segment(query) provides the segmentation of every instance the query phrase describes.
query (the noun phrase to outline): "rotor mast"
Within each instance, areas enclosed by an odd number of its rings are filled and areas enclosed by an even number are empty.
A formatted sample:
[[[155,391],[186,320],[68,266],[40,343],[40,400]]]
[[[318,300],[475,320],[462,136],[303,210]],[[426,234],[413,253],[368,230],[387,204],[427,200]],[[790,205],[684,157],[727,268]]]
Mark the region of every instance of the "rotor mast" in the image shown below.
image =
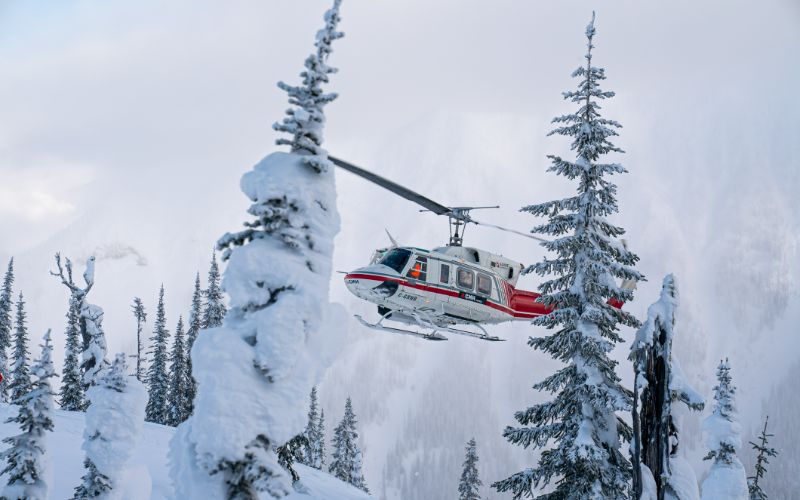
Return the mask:
[[[450,228],[450,236],[448,246],[458,247],[462,246],[464,234],[467,223],[473,222],[469,214],[470,210],[483,209],[495,209],[500,207],[498,206],[483,206],[479,207],[452,207],[447,215],[448,217]],[[459,230],[461,228],[461,234],[459,234]],[[425,211],[429,210],[421,210],[421,212]]]

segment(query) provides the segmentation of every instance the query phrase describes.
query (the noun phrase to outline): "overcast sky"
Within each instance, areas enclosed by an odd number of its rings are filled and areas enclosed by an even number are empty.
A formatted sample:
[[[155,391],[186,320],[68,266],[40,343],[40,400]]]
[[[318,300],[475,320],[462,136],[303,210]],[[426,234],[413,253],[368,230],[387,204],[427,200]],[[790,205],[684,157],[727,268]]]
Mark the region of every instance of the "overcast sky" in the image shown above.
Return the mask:
[[[797,357],[800,223],[800,2],[736,0],[653,2],[418,0],[343,0],[343,40],[336,41],[330,63],[340,68],[329,88],[341,96],[327,108],[326,148],[331,152],[387,176],[446,205],[501,204],[502,209],[481,214],[488,221],[525,230],[538,222],[516,210],[521,206],[571,194],[574,186],[545,172],[548,153],[568,154],[568,142],[546,136],[551,118],[573,108],[559,96],[575,84],[569,76],[586,52],[583,32],[593,9],[597,11],[595,62],[607,70],[606,87],[618,95],[604,104],[604,114],[624,124],[617,144],[628,152],[619,159],[631,172],[618,178],[621,223],[648,279],[631,309],[641,317],[667,271],[679,274],[685,306],[682,317],[693,346],[683,364],[694,378],[710,377],[715,360],[724,354],[734,358],[755,419],[760,400],[753,393],[760,383],[779,377]],[[161,281],[167,286],[171,319],[186,309],[195,270],[205,270],[214,239],[245,221],[247,201],[237,188],[241,174],[275,148],[272,127],[288,104],[276,81],[296,82],[328,0],[140,1],[0,2],[0,265],[12,254],[20,258],[19,286],[28,290],[32,325],[38,330],[62,323],[64,294],[46,273],[53,251],[61,250],[77,258],[100,253],[95,301],[106,309],[111,349],[129,346],[129,298],[139,294],[152,304]],[[337,177],[342,227],[338,240],[334,268],[343,271],[362,265],[374,248],[385,244],[384,226],[405,243],[428,247],[446,242],[446,223],[343,172]],[[543,256],[538,246],[505,234],[470,228],[466,242],[529,263]],[[331,294],[354,312],[374,312],[350,296],[335,275]],[[524,338],[509,327],[497,332]],[[537,280],[525,277],[524,286],[535,288]]]
[[[100,2],[84,1],[0,2],[0,167],[3,181],[0,190],[0,252],[19,252],[86,208],[85,186],[102,181],[113,184],[155,172],[161,182],[235,179],[242,169],[269,151],[275,135],[270,128],[285,106],[285,96],[274,87],[278,79],[294,81],[328,2],[322,0],[218,2]],[[800,3],[795,1],[639,2],[578,2],[378,1],[346,0],[342,10],[347,37],[336,44],[332,63],[341,68],[332,85],[343,97],[329,108],[328,149],[359,160],[392,142],[399,130],[437,112],[510,114],[537,118],[543,125],[552,116],[569,108],[557,96],[571,84],[566,75],[580,62],[584,41],[580,34],[593,8],[598,10],[597,62],[608,69],[608,85],[620,95],[608,108],[630,131],[620,140],[631,153],[641,148],[632,135],[648,137],[649,128],[666,122],[674,134],[686,134],[700,120],[713,127],[722,122],[760,120],[759,128],[774,125],[779,149],[795,148],[797,104],[794,94],[799,78]],[[538,151],[523,168],[542,168],[543,158]],[[458,166],[442,167],[441,175],[452,175]],[[796,168],[782,171],[797,182]],[[513,200],[514,207],[529,200]],[[225,183],[231,192],[236,182]]]

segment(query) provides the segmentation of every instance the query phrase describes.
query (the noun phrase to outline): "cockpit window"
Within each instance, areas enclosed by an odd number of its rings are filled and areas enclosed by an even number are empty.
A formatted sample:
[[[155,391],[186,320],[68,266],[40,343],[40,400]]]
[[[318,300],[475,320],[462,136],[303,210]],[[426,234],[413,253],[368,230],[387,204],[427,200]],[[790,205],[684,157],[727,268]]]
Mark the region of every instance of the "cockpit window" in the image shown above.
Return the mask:
[[[397,248],[390,251],[380,260],[379,264],[385,265],[399,273],[403,270],[411,255],[411,251]]]

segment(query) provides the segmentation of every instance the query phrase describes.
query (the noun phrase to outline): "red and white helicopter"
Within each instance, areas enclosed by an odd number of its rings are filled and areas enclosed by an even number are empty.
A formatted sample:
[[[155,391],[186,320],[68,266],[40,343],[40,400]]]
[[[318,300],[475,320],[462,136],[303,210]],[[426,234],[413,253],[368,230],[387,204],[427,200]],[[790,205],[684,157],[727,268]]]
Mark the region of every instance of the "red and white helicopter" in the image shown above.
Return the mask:
[[[346,273],[344,280],[349,291],[360,298],[376,304],[381,318],[375,323],[369,323],[357,314],[357,319],[368,328],[420,337],[429,340],[448,340],[440,331],[492,341],[504,340],[488,334],[483,325],[501,323],[514,320],[527,320],[550,313],[551,309],[536,301],[540,294],[515,288],[524,265],[497,254],[475,248],[462,246],[464,229],[468,223],[490,227],[543,241],[535,236],[475,220],[470,215],[471,210],[497,207],[446,207],[389,180],[337,158],[328,157],[335,165],[381,186],[424,207],[425,211],[447,216],[450,224],[449,245],[430,250],[400,245],[389,235],[393,246],[375,251],[369,265]],[[386,320],[419,327],[424,331],[407,330],[383,325]],[[469,325],[478,331],[456,328],[456,325]],[[623,287],[635,287],[635,282],[623,283]],[[616,307],[622,307],[622,303],[611,303]]]

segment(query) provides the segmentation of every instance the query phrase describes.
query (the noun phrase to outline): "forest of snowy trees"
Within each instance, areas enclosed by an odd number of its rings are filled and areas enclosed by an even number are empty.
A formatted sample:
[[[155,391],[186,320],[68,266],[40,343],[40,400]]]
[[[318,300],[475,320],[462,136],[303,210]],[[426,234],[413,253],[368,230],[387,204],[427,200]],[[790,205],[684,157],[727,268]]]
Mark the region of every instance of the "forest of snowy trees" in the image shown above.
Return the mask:
[[[133,450],[142,437],[145,422],[175,429],[169,445],[170,478],[177,498],[275,499],[308,492],[296,464],[324,472],[366,494],[379,490],[364,474],[366,444],[356,411],[369,403],[346,397],[341,415],[324,409],[319,384],[343,343],[342,311],[330,302],[328,287],[333,269],[333,243],[340,226],[333,165],[322,145],[326,120],[324,108],[338,97],[325,89],[337,69],[329,65],[333,42],[345,36],[339,29],[341,0],[333,0],[296,85],[279,82],[291,106],[273,128],[282,135],[276,143],[290,150],[270,153],[242,176],[240,187],[250,203],[244,229],[223,234],[212,251],[208,270],[185,285],[192,298],[175,318],[166,315],[171,292],[163,284],[148,297],[130,297],[130,334],[136,339],[134,352],[108,353],[102,306],[93,304],[95,279],[106,279],[93,256],[78,264],[56,252],[51,270],[18,269],[13,258],[8,261],[0,292],[0,401],[14,410],[19,433],[4,439],[2,499],[50,499],[53,468],[48,438],[53,435],[55,409],[84,414],[83,476],[74,478],[74,499],[125,498],[136,478],[130,467]],[[572,73],[577,87],[562,94],[574,112],[553,118],[551,135],[568,138],[573,157],[550,155],[548,171],[574,184],[574,196],[530,204],[520,210],[544,220],[531,231],[549,239],[541,244],[550,255],[522,271],[542,278],[539,301],[552,311],[517,327],[530,334],[527,346],[551,358],[556,371],[534,383],[532,402],[520,401],[513,426],[497,430],[511,445],[523,448],[528,465],[503,477],[489,477],[483,467],[495,457],[482,454],[474,436],[457,452],[464,457],[453,498],[480,500],[489,486],[494,494],[516,499],[759,500],[775,497],[769,479],[772,468],[792,468],[798,452],[780,448],[797,408],[770,420],[766,415],[756,435],[741,425],[737,403],[736,368],[721,351],[712,393],[703,395],[689,383],[673,347],[683,340],[675,324],[682,305],[677,276],[663,277],[660,295],[640,319],[624,307],[633,301],[637,283],[646,279],[614,218],[630,207],[619,206],[616,178],[629,171],[616,161],[624,151],[616,145],[622,124],[603,115],[600,103],[616,95],[600,87],[607,75],[595,62],[595,14],[586,28],[586,50],[583,63]],[[48,274],[54,287],[64,287],[70,296],[64,304],[51,304],[67,321],[43,334],[29,331],[26,295],[14,285],[19,272]],[[684,412],[704,412],[703,427],[706,473],[698,478],[685,450]],[[765,403],[765,412],[781,406],[781,391],[794,394],[791,377]],[[60,373],[53,363],[53,335],[63,335],[65,350]],[[626,363],[615,360],[611,352],[626,345],[624,330],[634,334]],[[431,427],[456,425],[460,422],[431,422]],[[467,437],[472,432],[466,419],[460,423]],[[632,389],[622,382],[632,375]]]

